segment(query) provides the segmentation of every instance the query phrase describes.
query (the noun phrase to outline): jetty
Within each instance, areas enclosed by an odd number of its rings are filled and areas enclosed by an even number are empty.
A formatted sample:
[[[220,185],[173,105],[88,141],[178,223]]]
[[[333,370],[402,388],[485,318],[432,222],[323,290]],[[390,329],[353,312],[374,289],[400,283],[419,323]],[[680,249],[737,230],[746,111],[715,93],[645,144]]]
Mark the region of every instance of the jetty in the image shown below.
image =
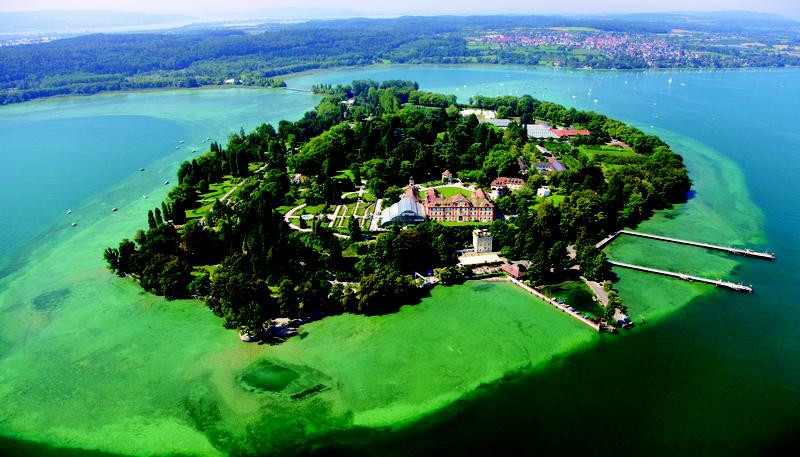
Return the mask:
[[[576,310],[574,311],[570,310],[568,305],[560,303],[556,300],[544,294],[535,288],[531,287],[516,279],[509,276],[507,280],[518,286],[527,292],[546,302],[559,310],[568,314],[598,332],[606,329],[598,323],[594,322],[580,314],[580,312]]]
[[[691,282],[697,282],[709,284],[722,288],[745,293],[753,293],[753,287],[721,280],[714,280],[686,274],[651,268],[647,267],[608,260],[607,263],[614,266],[662,275],[672,277]]]
[[[776,257],[774,253],[756,251],[751,249],[746,249],[724,246],[669,237],[664,236],[626,230],[620,230],[612,234],[595,245],[600,250],[621,235],[627,235],[685,245],[726,252],[730,254],[756,258],[766,260],[774,261]]]

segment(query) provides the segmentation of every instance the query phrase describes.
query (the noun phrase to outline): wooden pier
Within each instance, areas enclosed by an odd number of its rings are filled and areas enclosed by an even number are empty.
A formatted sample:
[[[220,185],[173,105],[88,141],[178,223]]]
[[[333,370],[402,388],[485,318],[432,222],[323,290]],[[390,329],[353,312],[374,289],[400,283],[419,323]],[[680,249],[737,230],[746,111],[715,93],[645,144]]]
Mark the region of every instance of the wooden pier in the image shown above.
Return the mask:
[[[625,230],[621,230],[600,241],[596,246],[600,250],[620,235],[627,235],[685,245],[726,252],[731,254],[773,261],[776,259],[775,254],[766,252],[761,252],[750,249],[744,249],[717,245],[657,235],[639,232]]]
[[[679,273],[651,268],[637,265],[629,264],[608,260],[608,264],[619,267],[631,269],[639,271],[648,272],[676,278],[691,282],[698,282],[715,285],[715,286],[739,292],[748,293],[752,293],[753,291],[752,287],[741,284],[721,280],[715,280]]]

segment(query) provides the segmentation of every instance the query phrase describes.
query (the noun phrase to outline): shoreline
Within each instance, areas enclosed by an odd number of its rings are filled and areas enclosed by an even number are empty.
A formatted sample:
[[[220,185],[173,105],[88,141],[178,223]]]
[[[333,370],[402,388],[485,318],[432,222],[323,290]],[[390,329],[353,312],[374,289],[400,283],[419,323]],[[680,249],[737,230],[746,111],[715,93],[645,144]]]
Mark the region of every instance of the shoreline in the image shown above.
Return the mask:
[[[800,66],[788,66],[778,67],[766,66],[762,67],[704,68],[679,67],[667,68],[616,69],[612,68],[605,69],[561,67],[556,67],[549,65],[530,65],[495,63],[455,63],[451,64],[435,63],[376,63],[365,65],[326,67],[276,75],[272,77],[284,80],[287,84],[292,80],[311,75],[354,70],[365,70],[396,67],[461,68],[478,68],[495,69],[501,67],[526,71],[533,70],[551,70],[555,72],[578,73],[609,73],[616,72],[633,74],[638,73],[723,73],[727,72],[731,73],[769,71],[788,71],[800,69]],[[170,91],[186,91],[232,89],[296,90],[305,88],[254,86],[249,86],[234,84],[222,84],[220,85],[204,85],[192,88],[184,87],[164,87],[137,89],[109,90],[100,91],[93,94],[63,94],[44,97],[39,97],[29,100],[0,105],[0,110],[7,106],[20,106],[27,105],[41,101],[65,99],[89,99],[93,97],[114,94],[147,93],[154,93]]]

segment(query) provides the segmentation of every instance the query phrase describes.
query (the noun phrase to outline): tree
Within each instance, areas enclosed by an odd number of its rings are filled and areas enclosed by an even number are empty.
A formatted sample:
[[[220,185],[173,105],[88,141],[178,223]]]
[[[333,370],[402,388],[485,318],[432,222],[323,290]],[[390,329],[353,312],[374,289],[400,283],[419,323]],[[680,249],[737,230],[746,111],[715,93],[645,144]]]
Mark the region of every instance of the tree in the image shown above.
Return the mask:
[[[348,230],[351,240],[355,242],[361,241],[362,237],[362,232],[359,221],[355,216],[351,216],[348,222]]]
[[[602,281],[605,277],[608,271],[607,256],[601,251],[591,244],[586,244],[578,252],[578,258],[583,275],[587,278],[594,281]]]
[[[188,286],[193,280],[192,265],[176,256],[172,256],[170,260],[163,265],[163,269],[159,277],[159,292],[169,300],[186,297],[188,296]]]
[[[225,319],[224,325],[228,328],[244,327],[248,331],[258,330],[263,322],[270,318],[277,317],[279,309],[275,300],[271,298],[269,290],[263,280],[259,279],[252,275],[238,271],[237,264],[241,264],[244,259],[231,258],[217,269],[212,282],[207,301],[208,306],[219,316]]]
[[[464,272],[461,268],[454,266],[450,266],[446,267],[440,268],[434,270],[435,275],[441,284],[447,285],[454,284],[460,281],[464,278]]]
[[[109,268],[113,271],[119,276],[123,276],[123,273],[119,267],[120,264],[119,259],[119,251],[117,248],[109,247],[104,251],[104,258],[107,263]]]
[[[363,277],[360,283],[361,289],[358,309],[359,313],[371,315],[392,312],[402,303],[406,301],[415,294],[417,288],[410,276],[402,275],[398,270],[386,267]]]

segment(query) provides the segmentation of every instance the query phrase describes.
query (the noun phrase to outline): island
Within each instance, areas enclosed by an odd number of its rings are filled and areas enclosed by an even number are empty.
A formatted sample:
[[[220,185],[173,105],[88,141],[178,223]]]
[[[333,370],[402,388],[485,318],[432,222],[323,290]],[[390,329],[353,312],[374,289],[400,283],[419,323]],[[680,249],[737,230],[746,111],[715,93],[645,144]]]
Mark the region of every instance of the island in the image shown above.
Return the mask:
[[[339,313],[384,314],[416,301],[434,284],[445,285],[476,278],[505,278],[598,329],[628,324],[623,304],[609,281],[609,265],[598,244],[663,208],[685,201],[691,185],[683,160],[661,139],[601,114],[577,110],[527,96],[473,97],[461,106],[455,96],[424,92],[415,82],[357,80],[346,86],[317,86],[314,91],[324,96],[318,106],[295,122],[284,121],[231,135],[224,146],[212,141],[209,151],[179,166],[178,182],[161,205],[147,213],[147,227],[103,253],[110,269],[139,283],[144,290],[172,299],[198,297],[244,340],[280,340],[292,335],[299,324]],[[596,298],[568,303],[558,297],[560,292]]]

